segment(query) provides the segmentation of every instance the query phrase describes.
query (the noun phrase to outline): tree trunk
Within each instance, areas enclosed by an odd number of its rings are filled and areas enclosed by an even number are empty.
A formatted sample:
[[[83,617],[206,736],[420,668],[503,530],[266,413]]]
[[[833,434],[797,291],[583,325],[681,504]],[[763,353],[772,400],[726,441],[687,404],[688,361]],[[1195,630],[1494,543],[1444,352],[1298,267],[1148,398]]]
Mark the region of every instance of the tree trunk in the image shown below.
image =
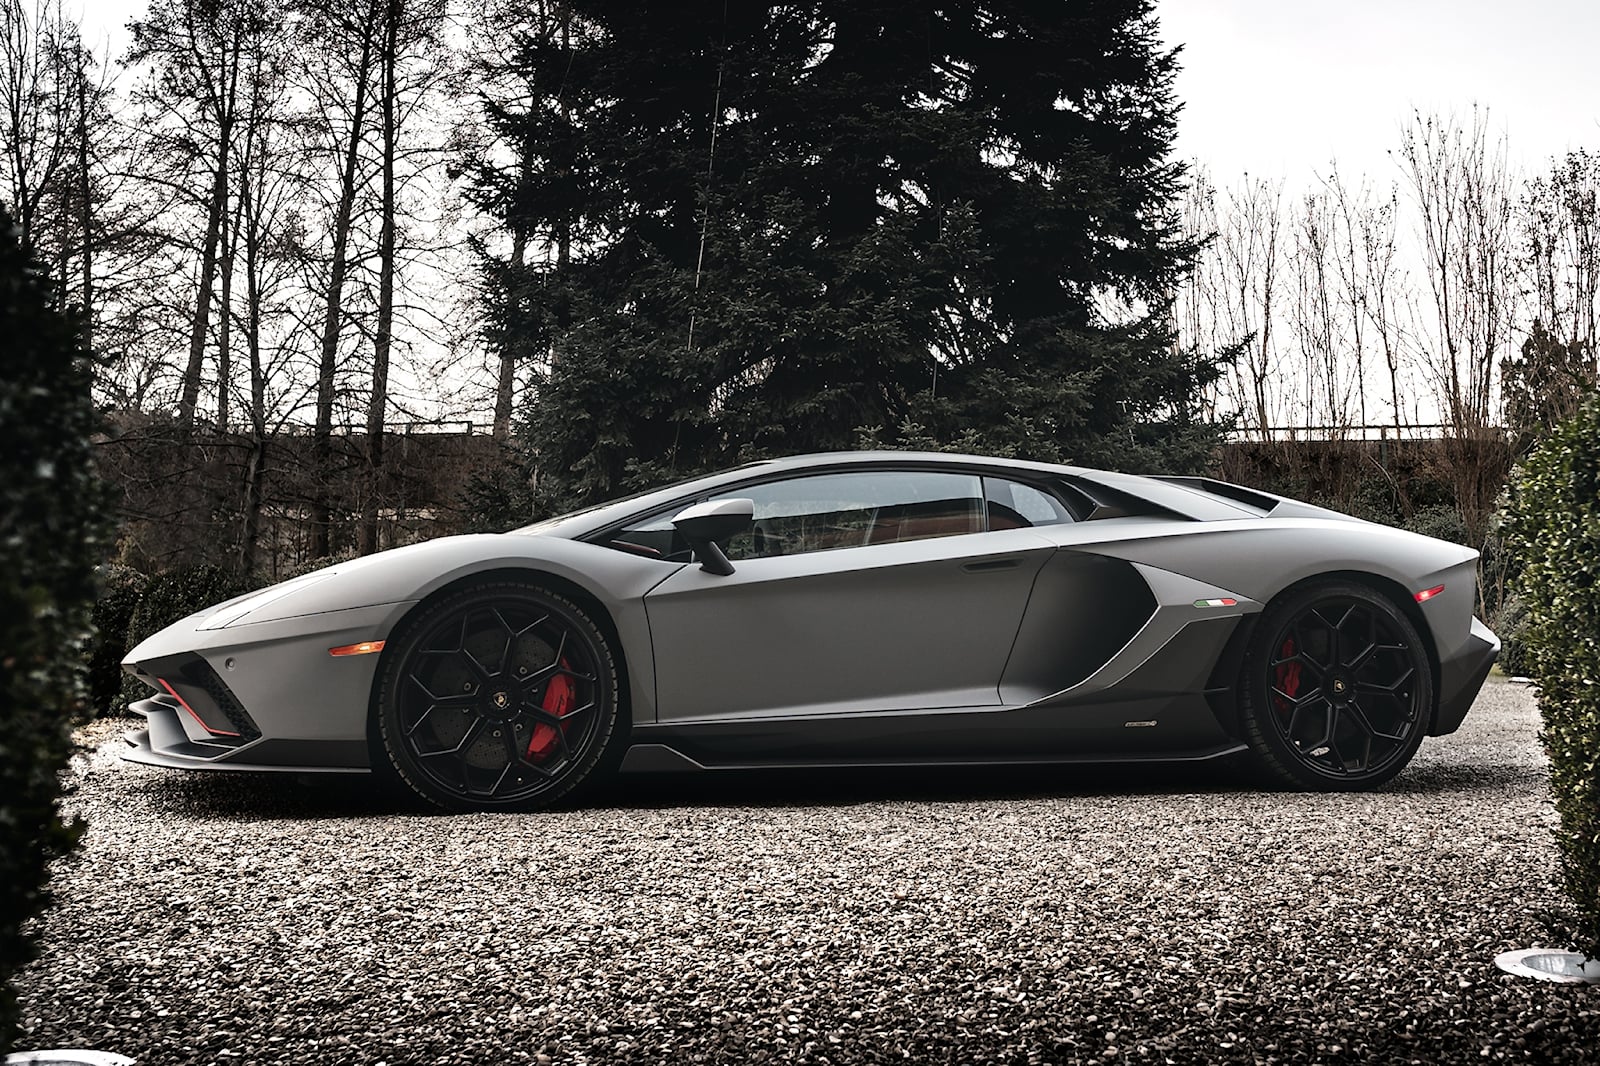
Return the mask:
[[[515,384],[515,369],[520,347],[512,332],[515,328],[520,300],[516,290],[526,264],[527,235],[525,227],[518,225],[514,228],[505,297],[504,315],[507,328],[502,337],[499,358],[499,370],[493,428],[493,435],[496,440],[503,441],[509,439]]]
[[[396,234],[395,148],[398,133],[396,115],[396,78],[398,26],[403,13],[401,0],[387,0],[386,6],[381,88],[382,134],[381,219],[379,260],[380,274],[372,385],[367,418],[367,440],[369,481],[359,539],[359,551],[364,555],[378,550],[378,508],[383,466],[383,436],[387,399],[387,385],[392,332]]]
[[[92,353],[94,349],[93,212],[89,166],[87,107],[87,70],[80,51],[79,60],[77,93],[78,101],[78,121],[77,128],[79,221],[82,235],[81,262],[82,337],[84,349]]]
[[[265,432],[253,425],[245,476],[245,496],[239,559],[240,573],[248,580],[252,578],[257,559],[260,522],[264,491],[263,480],[267,449],[267,440]]]
[[[218,374],[216,394],[216,423],[218,433],[226,433],[229,427],[229,393],[231,382],[231,294],[235,249],[237,238],[237,215],[223,223],[221,238],[221,278],[218,339]]]
[[[244,226],[245,252],[244,259],[246,292],[245,341],[249,365],[251,389],[248,413],[252,443],[245,474],[245,502],[240,545],[240,573],[248,578],[255,568],[263,497],[263,477],[267,451],[265,375],[260,348],[260,330],[262,297],[257,266],[260,250],[259,230],[253,212],[252,180],[247,158],[241,185],[241,212]]]
[[[312,452],[318,484],[313,493],[309,549],[313,558],[325,557],[331,553],[331,505],[325,480],[331,460],[332,411],[343,291],[347,269],[346,261],[356,188],[356,174],[367,103],[367,81],[371,65],[372,35],[370,20],[363,30],[360,58],[356,67],[355,98],[351,113],[351,130],[341,174],[340,198],[333,223],[334,246],[325,296],[325,308],[321,332],[316,415]]]
[[[227,216],[229,166],[241,43],[236,34],[231,56],[225,44],[221,55],[227,70],[219,72],[219,86],[215,98],[218,123],[218,135],[216,163],[207,211],[207,225],[195,311],[192,319],[188,360],[183,378],[178,417],[180,433],[187,434],[191,429],[198,404],[206,336],[208,331],[211,299],[218,266],[218,248]],[[221,88],[222,74],[226,74],[226,89]]]
[[[178,418],[180,432],[186,433],[191,429],[198,403],[206,335],[208,330],[211,299],[217,270],[219,238],[227,191],[228,143],[231,133],[228,123],[224,122],[219,135],[218,156],[208,206],[206,235],[203,248],[196,304],[191,324],[189,352],[183,379]]]

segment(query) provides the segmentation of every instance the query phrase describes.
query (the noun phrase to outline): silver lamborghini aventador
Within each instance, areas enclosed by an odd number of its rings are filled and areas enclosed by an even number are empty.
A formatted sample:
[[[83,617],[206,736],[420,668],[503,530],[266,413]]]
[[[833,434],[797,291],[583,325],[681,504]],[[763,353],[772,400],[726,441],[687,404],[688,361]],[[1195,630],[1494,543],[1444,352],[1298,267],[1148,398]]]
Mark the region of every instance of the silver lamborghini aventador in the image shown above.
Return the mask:
[[[1334,790],[1369,788],[1398,774],[1424,739],[1457,729],[1494,661],[1500,642],[1474,615],[1475,551],[1243,487],[1200,478],[1150,477],[950,454],[845,453],[758,462],[500,534],[449,537],[346,562],[201,611],[139,644],[124,662],[153,692],[134,706],[148,726],[129,736],[131,761],[186,769],[379,772],[449,810],[530,809],[548,805],[611,772],[879,765],[1018,764],[1210,759],[1247,751],[1267,777],[1287,787]]]

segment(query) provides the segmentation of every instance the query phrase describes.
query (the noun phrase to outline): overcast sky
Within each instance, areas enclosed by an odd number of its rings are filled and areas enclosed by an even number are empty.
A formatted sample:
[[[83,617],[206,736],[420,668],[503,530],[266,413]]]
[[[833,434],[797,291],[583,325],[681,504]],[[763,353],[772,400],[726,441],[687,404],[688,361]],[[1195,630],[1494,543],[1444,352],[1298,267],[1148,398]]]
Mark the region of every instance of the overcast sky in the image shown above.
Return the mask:
[[[1343,173],[1389,180],[1398,172],[1384,153],[1398,145],[1400,130],[1414,108],[1469,117],[1474,103],[1488,107],[1492,128],[1507,134],[1511,160],[1533,170],[1573,147],[1600,149],[1600,68],[1592,54],[1600,36],[1600,3],[1595,0],[1526,0],[1514,6],[1500,0],[1157,0],[1165,40],[1184,46],[1177,92],[1185,105],[1179,128],[1178,153],[1207,163],[1222,185],[1243,171],[1300,184],[1336,157]]]
[[[1384,153],[1398,143],[1400,129],[1413,108],[1469,115],[1474,102],[1488,107],[1494,129],[1508,133],[1512,161],[1532,169],[1573,147],[1600,148],[1600,65],[1592,55],[1600,37],[1600,0],[1526,0],[1514,6],[1500,0],[1157,0],[1165,39],[1185,47],[1177,91],[1184,102],[1177,153],[1209,164],[1219,183],[1228,184],[1244,171],[1301,185],[1336,157],[1344,174],[1389,180],[1397,172]],[[127,43],[122,24],[145,11],[145,0],[67,0],[67,7],[81,10],[90,41],[112,40],[118,51]]]

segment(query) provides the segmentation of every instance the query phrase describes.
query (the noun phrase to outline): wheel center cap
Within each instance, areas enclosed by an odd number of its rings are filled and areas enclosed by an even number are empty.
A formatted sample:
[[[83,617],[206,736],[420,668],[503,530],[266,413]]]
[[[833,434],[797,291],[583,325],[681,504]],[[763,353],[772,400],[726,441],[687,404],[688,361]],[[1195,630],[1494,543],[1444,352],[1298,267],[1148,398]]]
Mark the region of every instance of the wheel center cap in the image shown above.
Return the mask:
[[[484,704],[482,714],[487,718],[497,721],[505,721],[514,717],[518,709],[517,701],[515,695],[508,690],[495,690],[488,694]]]
[[[1353,686],[1345,677],[1335,677],[1331,679],[1330,688],[1335,699],[1344,700],[1350,699],[1353,693]]]

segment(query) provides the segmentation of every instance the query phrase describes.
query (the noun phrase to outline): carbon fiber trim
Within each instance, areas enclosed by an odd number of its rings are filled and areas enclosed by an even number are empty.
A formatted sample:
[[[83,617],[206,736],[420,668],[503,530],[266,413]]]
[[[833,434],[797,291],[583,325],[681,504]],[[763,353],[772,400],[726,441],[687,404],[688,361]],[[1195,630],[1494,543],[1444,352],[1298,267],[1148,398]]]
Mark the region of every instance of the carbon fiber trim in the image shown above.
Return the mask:
[[[238,699],[208,662],[199,654],[185,653],[142,662],[130,670],[154,691],[154,697],[163,705],[172,704],[193,726],[187,730],[193,739],[206,745],[236,748],[250,743],[262,737],[262,731]],[[171,685],[188,709],[167,693],[162,681]]]
[[[185,665],[183,672],[186,678],[204,690],[239,735],[242,744],[258,738],[262,735],[259,728],[221,678],[206,660],[197,656],[191,663]]]

